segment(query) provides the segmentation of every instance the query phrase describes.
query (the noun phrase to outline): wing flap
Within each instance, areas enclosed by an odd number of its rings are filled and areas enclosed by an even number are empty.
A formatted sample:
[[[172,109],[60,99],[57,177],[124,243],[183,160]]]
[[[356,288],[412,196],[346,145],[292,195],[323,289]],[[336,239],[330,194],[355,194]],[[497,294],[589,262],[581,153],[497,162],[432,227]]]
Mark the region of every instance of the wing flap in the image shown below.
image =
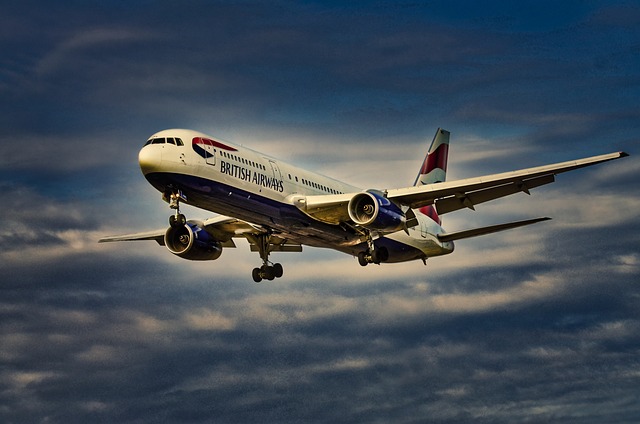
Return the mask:
[[[292,244],[288,243],[286,244],[269,244],[269,252],[302,252],[303,250],[302,245],[298,244]],[[251,252],[259,252],[259,247],[255,244],[250,244],[250,248]]]
[[[536,178],[526,179],[491,188],[483,189],[468,193],[457,193],[453,196],[435,200],[436,209],[439,215],[441,215],[461,209],[465,208],[474,209],[475,205],[517,193],[522,192],[529,194],[529,190],[540,186],[554,182],[555,178],[553,174],[549,174]]]

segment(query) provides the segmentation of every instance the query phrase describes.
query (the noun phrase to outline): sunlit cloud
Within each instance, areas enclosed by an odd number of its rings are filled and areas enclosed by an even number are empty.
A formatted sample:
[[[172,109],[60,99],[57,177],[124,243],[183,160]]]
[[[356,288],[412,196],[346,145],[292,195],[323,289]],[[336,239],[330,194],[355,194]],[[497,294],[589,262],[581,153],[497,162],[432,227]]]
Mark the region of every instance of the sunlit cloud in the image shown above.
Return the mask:
[[[420,3],[306,4],[69,4],[63,1],[39,4],[16,2],[3,8],[0,114],[3,132],[0,154],[4,206],[0,219],[0,422],[65,422],[268,421],[391,422],[548,421],[631,422],[637,417],[638,275],[640,271],[637,136],[638,7],[550,2],[537,5]],[[263,263],[242,238],[216,261],[195,262],[181,259],[154,242],[96,243],[100,237],[166,228],[171,210],[139,172],[136,154],[149,135],[166,128],[192,128],[367,189],[411,186],[435,131],[440,125],[452,132],[448,180],[473,177],[626,149],[632,157],[558,176],[554,184],[442,216],[447,232],[548,215],[552,221],[458,242],[454,254],[407,263],[360,266],[356,258],[333,250],[305,247],[303,253],[273,253],[269,259],[284,265],[284,277],[255,285],[250,271]],[[184,204],[187,218],[206,219],[211,213]]]

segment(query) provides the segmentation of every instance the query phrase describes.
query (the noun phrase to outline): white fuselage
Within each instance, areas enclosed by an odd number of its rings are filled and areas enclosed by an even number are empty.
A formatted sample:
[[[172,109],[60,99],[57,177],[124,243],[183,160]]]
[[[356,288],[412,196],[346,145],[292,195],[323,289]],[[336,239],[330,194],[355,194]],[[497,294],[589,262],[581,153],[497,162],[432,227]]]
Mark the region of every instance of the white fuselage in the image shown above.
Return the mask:
[[[293,199],[309,196],[334,195],[363,192],[361,188],[297,167],[244,147],[217,139],[195,131],[174,129],[157,132],[139,152],[139,164],[144,175],[155,188],[164,193],[170,190],[179,190],[184,193],[188,204],[217,213],[234,217],[267,228],[297,243],[334,249],[355,255],[366,246],[364,235],[353,227],[322,222],[303,212],[294,203]],[[419,225],[375,239],[376,245],[384,245],[390,252],[389,262],[399,262],[446,254],[453,251],[453,242],[440,242],[435,235],[443,232],[440,225],[427,216],[414,210]]]

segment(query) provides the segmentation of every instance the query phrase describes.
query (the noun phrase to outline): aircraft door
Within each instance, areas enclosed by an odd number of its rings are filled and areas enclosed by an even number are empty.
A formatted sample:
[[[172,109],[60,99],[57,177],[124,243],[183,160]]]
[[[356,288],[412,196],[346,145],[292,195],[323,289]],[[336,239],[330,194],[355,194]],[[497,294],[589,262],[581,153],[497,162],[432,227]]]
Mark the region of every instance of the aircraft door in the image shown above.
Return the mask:
[[[206,163],[210,165],[215,165],[216,163],[216,150],[212,144],[212,143],[205,145],[206,154],[205,157]]]
[[[206,164],[212,165],[216,165],[216,149],[212,140],[205,138],[199,137],[195,137],[192,142],[193,146],[193,150],[200,156],[205,159]]]
[[[269,165],[270,163],[273,172],[274,178],[281,181],[282,180],[282,176],[279,168],[276,162],[269,160]]]
[[[421,234],[422,238],[427,238],[428,234],[429,234],[428,227],[427,223],[423,220],[421,220],[420,224]]]

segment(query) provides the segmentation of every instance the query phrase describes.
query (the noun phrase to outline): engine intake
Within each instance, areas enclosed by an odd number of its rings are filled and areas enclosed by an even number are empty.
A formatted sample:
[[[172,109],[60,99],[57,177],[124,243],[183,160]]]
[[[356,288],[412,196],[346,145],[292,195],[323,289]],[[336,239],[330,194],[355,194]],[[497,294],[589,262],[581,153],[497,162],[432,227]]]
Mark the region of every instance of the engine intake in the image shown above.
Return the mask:
[[[353,222],[366,228],[391,232],[397,231],[403,229],[406,221],[406,217],[400,208],[381,194],[371,191],[356,194],[349,202],[348,207],[348,212],[350,217]]]
[[[222,252],[222,247],[219,241],[216,240],[195,221],[188,221],[185,225],[175,228],[171,227],[166,231],[164,239],[166,246],[170,252],[182,258],[190,260],[214,260],[219,258]]]

